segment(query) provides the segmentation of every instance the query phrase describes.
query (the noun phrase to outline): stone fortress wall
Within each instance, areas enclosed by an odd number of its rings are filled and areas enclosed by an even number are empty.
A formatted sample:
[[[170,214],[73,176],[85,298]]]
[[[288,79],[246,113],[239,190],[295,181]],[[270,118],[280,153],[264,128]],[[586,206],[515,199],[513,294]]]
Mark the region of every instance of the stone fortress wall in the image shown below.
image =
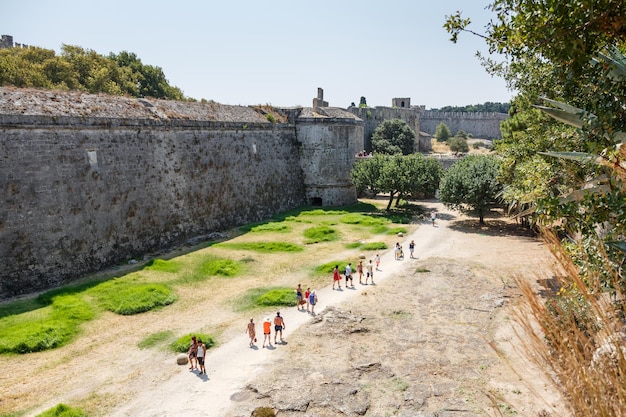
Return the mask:
[[[362,121],[342,109],[327,108],[316,114],[309,108],[279,109],[135,99],[77,93],[0,88],[0,188],[5,196],[0,212],[0,299],[54,287],[84,275],[183,243],[235,226],[266,219],[277,213],[306,204],[342,205],[356,202],[356,194],[349,178],[355,152],[362,148]],[[271,111],[277,123],[271,123],[265,115]]]
[[[488,139],[497,139],[501,138],[500,123],[507,118],[507,114],[499,113],[443,112],[427,111],[424,105],[412,106],[410,98],[393,98],[391,107],[378,106],[374,107],[360,107],[352,106],[346,109],[364,121],[364,142],[366,150],[371,150],[371,138],[375,130],[383,121],[396,118],[405,121],[416,133],[416,151],[424,153],[432,151],[430,138],[435,134],[437,126],[442,122],[446,124],[453,135],[461,129],[477,138]]]
[[[501,138],[500,123],[508,118],[508,114],[492,112],[487,113],[475,112],[449,112],[423,111],[420,117],[420,126],[423,131],[433,136],[438,125],[443,122],[448,126],[452,135],[461,130],[472,134],[475,138],[490,139],[497,139]]]
[[[275,214],[304,204],[324,206],[346,205],[356,202],[356,192],[349,177],[355,154],[364,149],[371,150],[371,135],[382,121],[397,118],[404,120],[417,132],[434,133],[437,124],[444,120],[454,134],[460,128],[479,137],[499,136],[499,118],[465,113],[454,123],[456,113],[432,115],[421,106],[410,106],[410,98],[394,98],[391,107],[341,109],[327,105],[321,88],[311,107],[279,109],[263,106],[228,106],[215,103],[177,102],[26,89],[0,88],[0,191],[6,197],[0,208],[0,299],[51,288],[96,271],[197,239],[205,239],[213,232],[268,218]],[[430,138],[419,133],[415,141],[419,152],[431,152]],[[29,47],[13,43],[11,36],[1,35],[0,48]]]

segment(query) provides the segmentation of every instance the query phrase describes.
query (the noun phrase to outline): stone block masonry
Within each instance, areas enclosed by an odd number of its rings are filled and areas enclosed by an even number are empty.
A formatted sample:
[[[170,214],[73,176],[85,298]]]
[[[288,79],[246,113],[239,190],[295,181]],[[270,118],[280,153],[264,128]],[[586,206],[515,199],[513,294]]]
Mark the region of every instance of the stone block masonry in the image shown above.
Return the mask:
[[[307,204],[325,206],[353,204],[357,199],[349,176],[355,153],[363,147],[363,122],[343,109],[325,107],[315,112],[310,108],[275,109],[270,106],[243,107],[206,103],[179,102],[24,89],[0,88],[0,189],[5,197],[0,204],[0,299],[51,288],[114,265],[146,257],[196,238],[243,224],[267,219],[275,214]]]
[[[115,127],[69,124],[52,126],[24,124],[7,127],[5,122],[0,130],[0,187],[7,194],[0,213],[0,296],[9,296],[52,287],[88,273],[183,242],[192,237],[267,218],[276,213],[305,204],[304,188],[293,127],[260,125],[214,126],[191,123],[176,127],[144,126],[134,121],[135,126],[121,125]]]

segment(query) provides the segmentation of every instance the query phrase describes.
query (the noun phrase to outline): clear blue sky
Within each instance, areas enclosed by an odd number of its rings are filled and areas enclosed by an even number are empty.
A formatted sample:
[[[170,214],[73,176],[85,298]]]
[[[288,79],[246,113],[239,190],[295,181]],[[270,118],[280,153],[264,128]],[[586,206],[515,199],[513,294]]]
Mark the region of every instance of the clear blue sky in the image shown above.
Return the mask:
[[[324,98],[331,106],[346,107],[364,96],[370,106],[390,106],[392,97],[410,97],[412,105],[423,104],[427,109],[445,106],[509,101],[514,94],[507,90],[504,81],[487,74],[475,56],[477,50],[486,51],[484,40],[472,35],[462,35],[457,45],[450,42],[448,33],[442,28],[446,16],[461,10],[465,16],[472,18],[472,29],[481,33],[492,15],[485,8],[488,0],[321,0],[309,1],[287,0],[226,0],[216,1],[110,0],[97,2],[72,0],[15,0],[2,4],[0,18],[0,34],[12,35],[15,42],[59,50],[63,44],[75,45],[104,54],[127,51],[136,53],[143,63],[161,67],[170,83],[182,89],[186,96],[237,105],[271,104],[277,106],[310,106],[319,86],[324,89]]]

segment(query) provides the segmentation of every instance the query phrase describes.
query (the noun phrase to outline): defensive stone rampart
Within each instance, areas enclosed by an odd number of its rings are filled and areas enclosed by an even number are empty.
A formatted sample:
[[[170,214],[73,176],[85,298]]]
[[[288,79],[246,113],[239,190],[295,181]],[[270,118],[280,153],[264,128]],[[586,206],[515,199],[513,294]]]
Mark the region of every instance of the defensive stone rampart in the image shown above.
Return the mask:
[[[286,116],[278,110],[208,104],[139,100],[72,93],[55,93],[0,89],[0,188],[5,197],[0,209],[0,299],[54,287],[84,275],[200,237],[235,226],[268,218],[277,213],[309,203],[324,205],[350,204],[357,200],[348,176],[356,149],[362,146],[362,123],[350,113],[339,111],[318,120],[301,117],[302,109],[291,110]],[[269,112],[278,123],[270,123]]]
[[[447,125],[453,135],[460,130],[471,133],[474,137],[488,139],[497,139],[501,137],[500,127],[500,123],[508,118],[508,114],[492,112],[488,113],[474,112],[446,112],[424,111],[420,118],[420,125],[422,130],[431,135],[435,135],[436,127],[442,122]]]

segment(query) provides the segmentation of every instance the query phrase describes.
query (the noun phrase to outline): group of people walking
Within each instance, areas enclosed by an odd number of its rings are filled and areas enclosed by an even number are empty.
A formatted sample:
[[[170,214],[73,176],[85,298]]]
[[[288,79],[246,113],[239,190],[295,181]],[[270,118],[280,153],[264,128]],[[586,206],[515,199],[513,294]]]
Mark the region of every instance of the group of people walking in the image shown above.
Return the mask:
[[[311,290],[309,286],[304,293],[300,283],[298,284],[295,290],[296,294],[297,308],[299,310],[304,311],[306,305],[306,311],[315,316],[315,306],[318,302],[317,290]]]
[[[279,338],[281,343],[284,343],[283,334],[283,330],[286,328],[284,319],[278,311],[273,319],[274,335],[274,344],[277,344]],[[263,333],[264,337],[262,346],[263,348],[272,346],[271,338],[272,322],[269,317],[265,317],[263,324]],[[245,332],[247,332],[250,339],[249,346],[251,347],[255,347],[257,342],[256,333],[256,326],[253,318],[251,318],[246,328]]]
[[[375,265],[371,259],[365,265],[361,259],[355,268],[359,276],[359,284],[364,285],[368,285],[371,278],[371,284],[375,284],[374,279],[374,270],[379,271],[380,257],[377,253],[375,257]],[[343,276],[345,277],[345,288],[354,287],[352,263],[348,263],[345,268]],[[333,289],[342,289],[341,283],[342,279],[342,275],[339,269],[339,265],[335,265],[333,272]]]
[[[273,346],[271,341],[272,323],[274,328],[274,344],[278,344],[279,338],[281,343],[285,343],[282,332],[285,328],[285,321],[278,311],[272,322],[268,316],[263,320],[263,348]],[[194,335],[191,340],[190,347],[188,352],[190,365],[190,370],[199,370],[199,374],[206,374],[205,359],[207,348],[203,341]],[[298,311],[306,311],[315,316],[315,307],[318,302],[317,292],[309,287],[304,291],[299,283],[295,289]],[[361,259],[356,266],[356,272],[359,277],[359,284],[363,285],[374,284],[374,271],[380,271],[380,257],[377,253],[374,260],[370,259],[365,265]],[[249,347],[255,347],[257,342],[256,331],[256,325],[251,317],[245,331],[250,338]],[[345,268],[343,276],[346,288],[350,286],[354,289],[352,264],[350,261]],[[342,275],[339,269],[339,265],[335,265],[333,272],[333,289],[342,289]],[[395,247],[395,260],[404,258],[402,247],[398,241]],[[414,259],[415,243],[412,239],[409,245],[410,258]],[[431,214],[431,220],[433,227],[435,224],[436,214],[433,210]]]

